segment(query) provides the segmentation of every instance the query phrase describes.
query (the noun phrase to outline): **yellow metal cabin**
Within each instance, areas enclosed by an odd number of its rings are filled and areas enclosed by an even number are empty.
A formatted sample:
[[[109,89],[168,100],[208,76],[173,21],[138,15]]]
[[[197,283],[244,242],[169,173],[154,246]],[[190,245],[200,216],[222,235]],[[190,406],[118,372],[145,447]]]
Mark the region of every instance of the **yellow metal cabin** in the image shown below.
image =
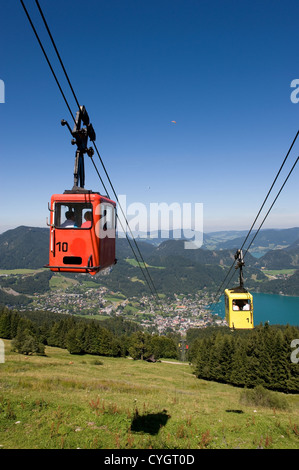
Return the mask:
[[[234,288],[225,290],[225,316],[229,327],[235,329],[250,329],[254,328],[253,319],[253,297],[245,288],[241,287],[236,287]]]

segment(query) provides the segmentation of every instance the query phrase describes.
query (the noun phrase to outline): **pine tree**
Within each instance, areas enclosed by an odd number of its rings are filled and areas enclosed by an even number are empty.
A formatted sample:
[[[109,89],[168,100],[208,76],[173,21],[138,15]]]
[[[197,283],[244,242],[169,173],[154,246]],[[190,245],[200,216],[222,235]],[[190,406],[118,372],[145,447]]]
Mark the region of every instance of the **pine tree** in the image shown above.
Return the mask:
[[[202,339],[197,339],[193,345],[190,354],[189,360],[191,360],[194,370],[195,375],[199,378],[204,378],[209,379],[208,359],[209,357],[209,340],[206,338]]]
[[[47,342],[49,346],[59,347],[63,347],[63,342],[61,336],[61,323],[59,322],[55,322],[52,327],[49,333],[47,338]]]
[[[85,351],[82,350],[82,346],[80,340],[77,335],[77,331],[75,327],[74,326],[67,334],[65,342],[66,342],[66,347],[70,354],[81,354]]]
[[[88,324],[85,332],[84,341],[84,351],[89,354],[99,354],[99,341],[96,334],[97,330],[95,322],[91,322],[93,323]]]
[[[3,310],[0,316],[0,338],[10,339],[12,338],[11,333],[11,311],[10,313],[8,309],[4,309],[6,310]]]
[[[134,359],[139,359],[143,360],[146,350],[145,346],[146,340],[148,335],[142,332],[137,332],[132,334],[130,341],[129,352],[130,356]]]
[[[284,336],[281,330],[276,330],[275,337],[273,343],[272,371],[271,382],[269,387],[275,390],[286,391],[287,389],[287,383],[290,377],[290,363],[288,355]]]
[[[16,337],[12,340],[12,349],[18,353],[27,355],[32,354],[44,355],[45,351],[45,348],[43,344],[39,342],[38,337],[34,335],[30,329],[26,328],[19,327]]]
[[[272,360],[271,355],[269,354],[267,337],[268,333],[268,325],[265,330],[261,324],[253,333],[248,344],[248,348],[247,352],[249,369],[248,367],[249,379],[250,377],[249,383],[253,386],[261,385],[268,388],[271,382]]]
[[[211,380],[219,381],[223,381],[224,377],[224,369],[225,367],[221,358],[223,345],[224,341],[223,337],[221,333],[220,333],[213,337],[213,344],[210,345],[209,360],[208,365],[209,363],[209,372]]]
[[[247,370],[248,368],[248,360],[246,352],[246,339],[236,338],[234,341],[234,350],[232,356],[231,363],[231,367],[230,382],[235,385],[240,386],[245,386],[249,385],[248,382]]]
[[[220,346],[219,355],[219,362],[221,373],[221,381],[223,381],[229,383],[230,381],[231,372],[232,368],[232,359],[233,353],[232,338],[227,335],[225,335],[222,339]]]

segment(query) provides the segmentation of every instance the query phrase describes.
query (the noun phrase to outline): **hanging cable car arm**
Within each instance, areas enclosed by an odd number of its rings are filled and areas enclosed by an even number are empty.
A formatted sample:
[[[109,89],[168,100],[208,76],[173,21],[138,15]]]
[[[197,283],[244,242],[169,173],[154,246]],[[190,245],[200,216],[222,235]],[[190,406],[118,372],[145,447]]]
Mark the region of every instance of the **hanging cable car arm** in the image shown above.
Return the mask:
[[[93,148],[91,147],[88,148],[88,138],[90,138],[93,142],[96,138],[95,132],[92,125],[89,121],[89,117],[87,112],[84,106],[80,106],[80,107],[76,114],[75,122],[73,130],[71,130],[70,126],[66,120],[61,121],[62,126],[66,125],[70,132],[73,138],[71,142],[72,144],[77,146],[75,158],[74,177],[74,185],[73,190],[77,190],[78,186],[84,189],[85,181],[84,158],[84,153],[91,157],[93,156],[94,152]],[[82,122],[86,127],[81,128]]]
[[[245,262],[244,264],[242,249],[238,249],[235,255],[235,260],[237,260],[237,265],[236,263],[235,269],[239,269],[239,277],[240,287],[243,288],[244,286],[243,270],[243,266],[245,266]]]

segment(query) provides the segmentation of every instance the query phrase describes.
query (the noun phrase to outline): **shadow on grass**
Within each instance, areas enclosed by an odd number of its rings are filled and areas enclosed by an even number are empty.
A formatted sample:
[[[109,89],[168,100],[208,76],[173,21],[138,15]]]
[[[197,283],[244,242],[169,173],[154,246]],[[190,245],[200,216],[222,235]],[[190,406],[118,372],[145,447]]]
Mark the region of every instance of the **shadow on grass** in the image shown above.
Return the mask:
[[[243,410],[237,409],[228,409],[224,411],[234,413],[240,414],[244,413]]]
[[[148,413],[143,415],[139,415],[138,410],[136,410],[131,424],[131,431],[136,432],[142,432],[154,435],[158,434],[161,427],[166,425],[167,422],[170,417],[164,409],[162,412],[156,413]]]

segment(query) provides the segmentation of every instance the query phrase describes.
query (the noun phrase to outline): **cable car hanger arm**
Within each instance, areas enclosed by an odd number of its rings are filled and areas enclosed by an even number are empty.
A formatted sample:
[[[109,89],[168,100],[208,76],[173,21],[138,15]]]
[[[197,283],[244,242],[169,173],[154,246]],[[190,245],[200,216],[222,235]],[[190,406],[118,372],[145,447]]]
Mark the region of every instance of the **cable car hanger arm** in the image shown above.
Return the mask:
[[[81,105],[76,114],[75,123],[72,131],[67,121],[63,119],[61,122],[62,127],[66,125],[70,132],[73,138],[71,144],[77,146],[75,157],[74,176],[74,185],[73,189],[84,188],[85,184],[84,156],[86,153],[89,157],[93,157],[94,151],[92,147],[88,147],[88,138],[94,142],[96,138],[96,135],[92,125],[89,120],[89,117],[85,107]],[[81,128],[82,122],[85,127]]]
[[[238,249],[235,254],[235,260],[237,260],[237,265],[236,263],[235,269],[239,269],[239,277],[240,287],[243,288],[244,286],[243,270],[243,266],[245,266],[245,263],[243,259],[243,254],[242,249]]]

